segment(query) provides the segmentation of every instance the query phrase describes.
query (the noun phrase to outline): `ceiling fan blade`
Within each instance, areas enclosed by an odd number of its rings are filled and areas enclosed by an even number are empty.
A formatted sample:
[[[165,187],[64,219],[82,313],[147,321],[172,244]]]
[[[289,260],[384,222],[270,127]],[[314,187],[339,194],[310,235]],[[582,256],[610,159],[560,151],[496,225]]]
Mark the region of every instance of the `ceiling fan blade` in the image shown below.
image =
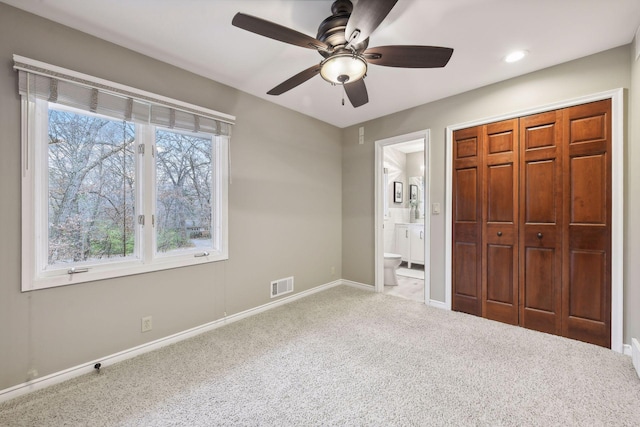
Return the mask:
[[[400,46],[385,46],[369,48],[363,54],[368,63],[377,65],[394,67],[411,68],[435,68],[444,67],[449,61],[453,53],[453,49],[444,47],[422,46],[398,45]]]
[[[319,73],[321,68],[319,64],[317,64],[297,74],[270,90],[267,94],[272,95],[279,95],[303,83],[313,77]]]
[[[232,20],[232,24],[237,27],[266,37],[290,44],[306,48],[325,51],[329,48],[327,44],[307,35],[294,30],[266,20],[242,13],[237,13]]]
[[[386,17],[395,5],[398,0],[359,0],[355,5],[347,23],[345,34],[347,41],[352,45],[363,41],[368,38]],[[354,34],[355,31],[359,31],[359,34]]]
[[[347,95],[354,108],[356,108],[365,104],[369,102],[366,86],[363,79],[360,79],[354,82],[344,84],[344,88]]]

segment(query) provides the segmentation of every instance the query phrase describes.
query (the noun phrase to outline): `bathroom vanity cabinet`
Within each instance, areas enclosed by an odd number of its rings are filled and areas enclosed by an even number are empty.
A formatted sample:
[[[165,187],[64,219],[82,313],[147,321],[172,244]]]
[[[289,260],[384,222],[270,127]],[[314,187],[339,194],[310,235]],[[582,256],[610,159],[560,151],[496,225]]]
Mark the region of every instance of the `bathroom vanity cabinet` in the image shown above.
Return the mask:
[[[409,269],[412,264],[425,264],[425,241],[424,224],[418,223],[397,223],[395,227],[395,238],[396,246],[395,251],[402,256],[402,261],[407,262]]]

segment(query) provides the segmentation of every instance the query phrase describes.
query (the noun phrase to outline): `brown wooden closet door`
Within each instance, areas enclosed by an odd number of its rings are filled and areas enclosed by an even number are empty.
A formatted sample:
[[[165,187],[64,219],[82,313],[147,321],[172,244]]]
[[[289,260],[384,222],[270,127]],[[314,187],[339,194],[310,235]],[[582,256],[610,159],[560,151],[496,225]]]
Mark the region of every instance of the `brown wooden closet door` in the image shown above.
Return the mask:
[[[562,110],[520,118],[520,212],[521,216],[520,237],[520,326],[558,335],[562,333],[561,325],[562,271],[562,228],[563,224],[562,161],[563,136],[562,125]]]
[[[563,335],[572,338],[607,347],[611,344],[610,326],[611,322],[611,116],[611,100],[606,100],[564,109],[564,131],[567,144],[563,158],[564,188],[565,197],[564,212],[566,248],[563,261]]]
[[[484,125],[484,155],[483,240],[482,285],[483,317],[516,325],[518,321],[518,188],[519,153],[518,148],[518,119]]]
[[[453,137],[453,202],[452,282],[452,309],[476,315],[481,317],[481,264],[482,248],[481,244],[482,230],[481,213],[482,206],[481,195],[482,171],[480,164],[482,157],[482,135],[479,127],[455,131]]]

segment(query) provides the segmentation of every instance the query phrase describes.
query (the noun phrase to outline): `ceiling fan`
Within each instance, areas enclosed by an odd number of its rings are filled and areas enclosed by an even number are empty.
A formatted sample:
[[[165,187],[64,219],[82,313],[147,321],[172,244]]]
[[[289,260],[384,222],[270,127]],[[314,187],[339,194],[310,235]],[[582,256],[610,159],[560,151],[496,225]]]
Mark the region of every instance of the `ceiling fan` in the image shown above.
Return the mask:
[[[364,79],[369,64],[406,68],[432,68],[445,67],[454,51],[450,48],[429,46],[399,45],[368,48],[369,37],[386,17],[395,5],[398,0],[358,0],[355,6],[348,0],[336,0],[331,7],[332,16],[328,17],[320,24],[316,38],[311,37],[297,31],[263,19],[238,12],[231,21],[234,26],[263,36],[301,47],[317,50],[324,59],[319,63],[295,75],[266,93],[273,95],[279,95],[297,86],[318,74],[327,81],[335,85],[342,85],[353,107],[360,107],[369,101]]]

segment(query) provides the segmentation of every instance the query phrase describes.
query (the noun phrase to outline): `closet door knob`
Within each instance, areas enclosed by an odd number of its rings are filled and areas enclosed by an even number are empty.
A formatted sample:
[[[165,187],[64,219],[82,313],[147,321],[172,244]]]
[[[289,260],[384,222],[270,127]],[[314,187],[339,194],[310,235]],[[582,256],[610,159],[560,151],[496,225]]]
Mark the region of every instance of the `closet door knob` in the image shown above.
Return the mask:
[[[537,233],[537,238],[540,239],[543,237],[543,234],[540,232]]]
[[[497,236],[500,236],[498,237],[502,236],[502,232],[500,231],[499,231],[497,232]]]

